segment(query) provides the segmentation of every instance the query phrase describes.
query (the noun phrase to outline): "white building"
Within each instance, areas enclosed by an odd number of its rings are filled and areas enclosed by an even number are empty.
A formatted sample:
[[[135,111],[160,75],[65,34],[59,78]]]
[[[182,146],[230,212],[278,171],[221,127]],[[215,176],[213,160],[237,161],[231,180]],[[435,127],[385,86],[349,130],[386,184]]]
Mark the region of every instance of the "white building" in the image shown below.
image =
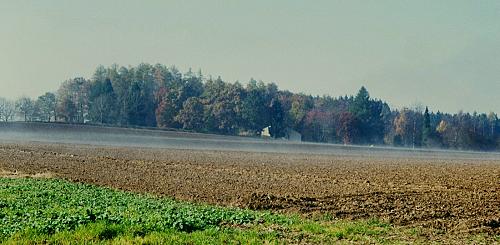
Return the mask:
[[[285,133],[285,137],[282,138],[282,139],[296,142],[300,142],[302,137],[300,133],[290,128],[287,128]],[[266,139],[271,138],[270,130],[271,126],[269,126],[262,129],[261,133],[261,137]]]

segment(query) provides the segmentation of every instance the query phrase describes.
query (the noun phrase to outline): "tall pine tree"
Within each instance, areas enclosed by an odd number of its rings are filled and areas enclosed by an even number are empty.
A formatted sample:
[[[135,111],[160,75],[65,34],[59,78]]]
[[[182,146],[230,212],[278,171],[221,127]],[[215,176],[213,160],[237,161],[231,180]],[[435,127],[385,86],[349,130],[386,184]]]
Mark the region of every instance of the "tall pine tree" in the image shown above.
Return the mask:
[[[423,144],[424,146],[428,146],[430,143],[429,141],[432,136],[432,132],[430,120],[430,116],[429,111],[427,106],[424,113],[423,133]]]

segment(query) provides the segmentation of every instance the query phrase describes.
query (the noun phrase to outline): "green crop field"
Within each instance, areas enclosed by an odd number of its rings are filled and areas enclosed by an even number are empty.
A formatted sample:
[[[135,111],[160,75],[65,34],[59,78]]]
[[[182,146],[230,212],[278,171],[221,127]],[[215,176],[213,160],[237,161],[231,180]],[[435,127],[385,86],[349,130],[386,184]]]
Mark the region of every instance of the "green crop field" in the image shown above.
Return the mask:
[[[302,217],[272,214],[272,213],[194,204],[146,195],[130,193],[84,184],[77,184],[55,179],[7,178],[0,178],[0,242],[16,244],[50,243],[54,244],[93,243],[133,243],[142,244],[147,243],[200,244],[227,243],[231,244],[292,243],[330,243],[334,242],[385,243],[413,242],[424,241],[416,229],[400,229],[374,219],[362,221],[341,221],[333,220],[327,216],[307,219]],[[474,237],[476,242],[482,237]]]

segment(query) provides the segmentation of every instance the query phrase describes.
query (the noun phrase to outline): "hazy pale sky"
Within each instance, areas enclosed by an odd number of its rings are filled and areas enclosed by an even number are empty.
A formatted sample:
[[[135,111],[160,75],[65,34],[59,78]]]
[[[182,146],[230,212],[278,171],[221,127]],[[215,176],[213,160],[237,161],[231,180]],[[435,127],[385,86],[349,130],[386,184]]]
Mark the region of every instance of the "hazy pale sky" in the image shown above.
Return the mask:
[[[24,95],[35,97],[47,91],[55,91],[63,80],[77,76],[90,77],[97,65],[136,65],[142,62],[175,65],[184,72],[190,67],[196,70],[200,69],[207,75],[220,76],[227,81],[247,82],[251,77],[268,82],[276,82],[280,88],[305,93],[336,96],[355,93],[364,84],[373,97],[381,98],[396,107],[407,106],[419,102],[435,110],[454,112],[461,110],[500,113],[500,1],[496,0],[427,0],[361,1],[349,0],[301,1],[291,0],[215,1],[91,0],[80,1],[62,0],[27,1],[19,0],[1,0],[0,5],[0,96],[14,98]]]

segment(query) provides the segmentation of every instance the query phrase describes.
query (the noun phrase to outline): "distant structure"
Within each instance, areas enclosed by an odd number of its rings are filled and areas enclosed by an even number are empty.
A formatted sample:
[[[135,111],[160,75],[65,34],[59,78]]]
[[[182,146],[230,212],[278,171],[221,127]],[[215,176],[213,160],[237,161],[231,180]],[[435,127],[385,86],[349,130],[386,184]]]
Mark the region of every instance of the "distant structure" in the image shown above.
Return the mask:
[[[297,142],[301,142],[302,140],[302,135],[298,132],[290,128],[287,128],[285,133],[285,137],[284,137],[280,139]],[[269,139],[273,137],[271,136],[270,131],[270,126],[267,127],[263,128],[261,132],[261,137],[265,139]]]
[[[267,139],[271,138],[270,129],[271,126],[270,126],[263,128],[261,132],[261,137]]]

